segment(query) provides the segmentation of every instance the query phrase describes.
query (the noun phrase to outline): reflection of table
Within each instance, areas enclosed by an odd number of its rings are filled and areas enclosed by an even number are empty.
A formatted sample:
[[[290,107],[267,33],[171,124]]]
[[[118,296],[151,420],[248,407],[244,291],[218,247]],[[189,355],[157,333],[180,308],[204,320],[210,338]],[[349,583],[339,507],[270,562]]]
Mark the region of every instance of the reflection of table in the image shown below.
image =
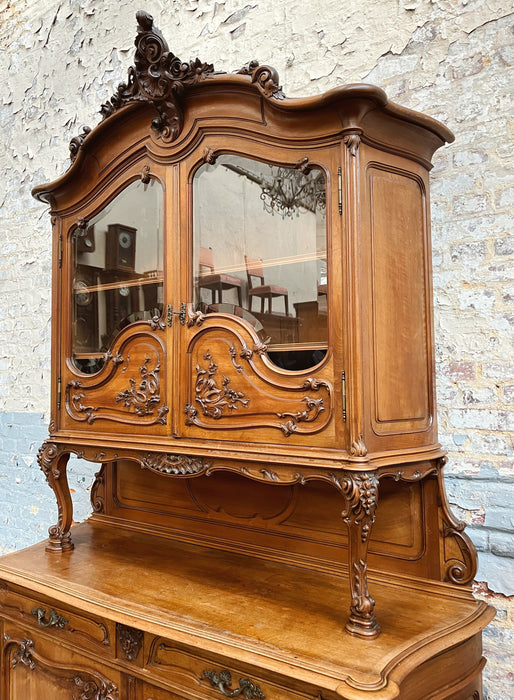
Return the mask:
[[[235,316],[245,320],[258,332],[262,330],[262,325],[258,320],[255,315],[251,313],[242,307],[237,305],[226,303],[220,303],[208,304],[201,303],[199,310],[206,314],[215,313],[223,313]]]
[[[271,339],[267,341],[267,345],[273,345],[296,344],[298,341],[298,319],[294,317],[275,313],[254,313],[255,317],[259,320],[263,327],[263,332],[267,338]]]
[[[317,343],[322,342],[326,343],[328,334],[327,321],[327,312],[321,312],[317,301],[294,303],[298,324],[298,342],[304,343],[309,342]]]
[[[298,320],[294,317],[288,316],[278,313],[270,313],[251,312],[239,306],[231,304],[224,303],[222,304],[216,304],[202,305],[201,309],[203,313],[224,313],[236,316],[245,320],[258,332],[267,345],[289,345],[298,343]]]

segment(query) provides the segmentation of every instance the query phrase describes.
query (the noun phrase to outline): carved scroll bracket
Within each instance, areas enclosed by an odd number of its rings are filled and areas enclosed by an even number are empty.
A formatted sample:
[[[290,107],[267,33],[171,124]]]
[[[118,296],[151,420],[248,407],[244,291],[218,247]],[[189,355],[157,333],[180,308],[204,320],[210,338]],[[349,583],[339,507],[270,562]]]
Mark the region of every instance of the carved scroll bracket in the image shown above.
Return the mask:
[[[439,497],[442,516],[442,530],[444,559],[443,563],[445,579],[457,585],[467,585],[475,578],[477,567],[477,554],[475,546],[464,532],[465,523],[457,519],[451,511],[444,484],[443,471],[447,458],[443,456],[438,462],[438,475]]]
[[[279,77],[277,71],[273,67],[266,65],[260,65],[257,60],[252,60],[240,69],[236,73],[250,76],[252,83],[257,84],[265,96],[284,100],[285,96],[279,83]]]
[[[51,442],[45,442],[38,451],[37,461],[56,497],[58,509],[58,523],[49,528],[49,541],[46,548],[49,551],[68,551],[74,548],[71,540],[70,529],[72,522],[73,507],[67,479],[66,470],[69,454],[63,447]]]

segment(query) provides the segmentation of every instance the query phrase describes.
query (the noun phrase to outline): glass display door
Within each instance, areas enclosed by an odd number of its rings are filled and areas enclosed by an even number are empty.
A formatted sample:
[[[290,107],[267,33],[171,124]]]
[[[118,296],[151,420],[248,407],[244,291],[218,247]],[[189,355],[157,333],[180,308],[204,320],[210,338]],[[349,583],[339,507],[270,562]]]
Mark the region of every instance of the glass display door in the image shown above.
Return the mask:
[[[333,401],[333,370],[329,356],[329,324],[330,290],[327,254],[327,174],[321,167],[308,165],[305,157],[299,165],[269,164],[263,160],[227,153],[196,168],[192,177],[192,296],[192,312],[189,320],[182,375],[187,378],[184,394],[184,434],[189,437],[214,437],[213,430],[220,439],[233,439],[236,431],[247,431],[248,439],[272,442],[326,430],[331,418]],[[333,438],[328,429],[327,439]]]
[[[163,191],[159,182],[153,179],[146,183],[137,181],[130,184],[116,196],[95,216],[79,225],[72,235],[72,317],[71,360],[77,370],[86,374],[96,373],[104,366],[106,353],[121,330],[133,322],[160,317],[163,310]]]
[[[193,222],[194,256],[194,308],[206,314],[221,312],[238,316],[249,323],[267,347],[270,360],[282,369],[294,371],[317,366],[326,355],[328,338],[327,301],[327,243],[325,174],[317,167],[304,172],[294,167],[279,167],[236,155],[224,155],[217,158],[215,164],[203,164],[195,174],[193,184],[194,211]]]

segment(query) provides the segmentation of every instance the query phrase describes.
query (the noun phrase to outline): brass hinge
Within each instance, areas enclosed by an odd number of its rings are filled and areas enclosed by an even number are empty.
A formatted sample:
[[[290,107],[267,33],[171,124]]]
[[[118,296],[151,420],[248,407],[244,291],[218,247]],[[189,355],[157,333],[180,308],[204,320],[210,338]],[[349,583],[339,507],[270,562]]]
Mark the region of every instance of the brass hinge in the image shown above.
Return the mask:
[[[343,212],[342,193],[342,169],[340,165],[338,168],[338,201],[339,213],[341,216]]]
[[[343,421],[347,422],[346,421],[347,417],[347,412],[346,385],[346,380],[345,371],[342,371],[342,409]]]
[[[57,407],[59,411],[61,407],[61,377],[58,377],[57,384]]]
[[[173,316],[178,314],[181,325],[185,325],[186,319],[186,303],[182,302],[180,305],[180,311],[173,311],[173,307],[170,303],[167,308],[167,316],[168,326],[172,328],[173,322]]]
[[[59,236],[59,243],[58,258],[58,262],[59,268],[62,268],[63,247],[63,238],[61,233]]]

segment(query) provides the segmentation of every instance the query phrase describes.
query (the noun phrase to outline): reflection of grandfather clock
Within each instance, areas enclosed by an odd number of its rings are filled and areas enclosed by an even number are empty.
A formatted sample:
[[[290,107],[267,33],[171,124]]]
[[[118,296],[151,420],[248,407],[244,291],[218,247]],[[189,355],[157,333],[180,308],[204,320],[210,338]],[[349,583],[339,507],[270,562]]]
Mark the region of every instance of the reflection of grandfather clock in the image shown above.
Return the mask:
[[[99,268],[85,265],[77,265],[76,275],[73,285],[74,313],[74,331],[76,342],[76,351],[81,352],[98,352],[98,294],[92,289],[98,282]]]
[[[106,269],[125,271],[134,271],[135,263],[135,251],[136,235],[137,229],[120,224],[112,224],[108,226],[106,238]]]

